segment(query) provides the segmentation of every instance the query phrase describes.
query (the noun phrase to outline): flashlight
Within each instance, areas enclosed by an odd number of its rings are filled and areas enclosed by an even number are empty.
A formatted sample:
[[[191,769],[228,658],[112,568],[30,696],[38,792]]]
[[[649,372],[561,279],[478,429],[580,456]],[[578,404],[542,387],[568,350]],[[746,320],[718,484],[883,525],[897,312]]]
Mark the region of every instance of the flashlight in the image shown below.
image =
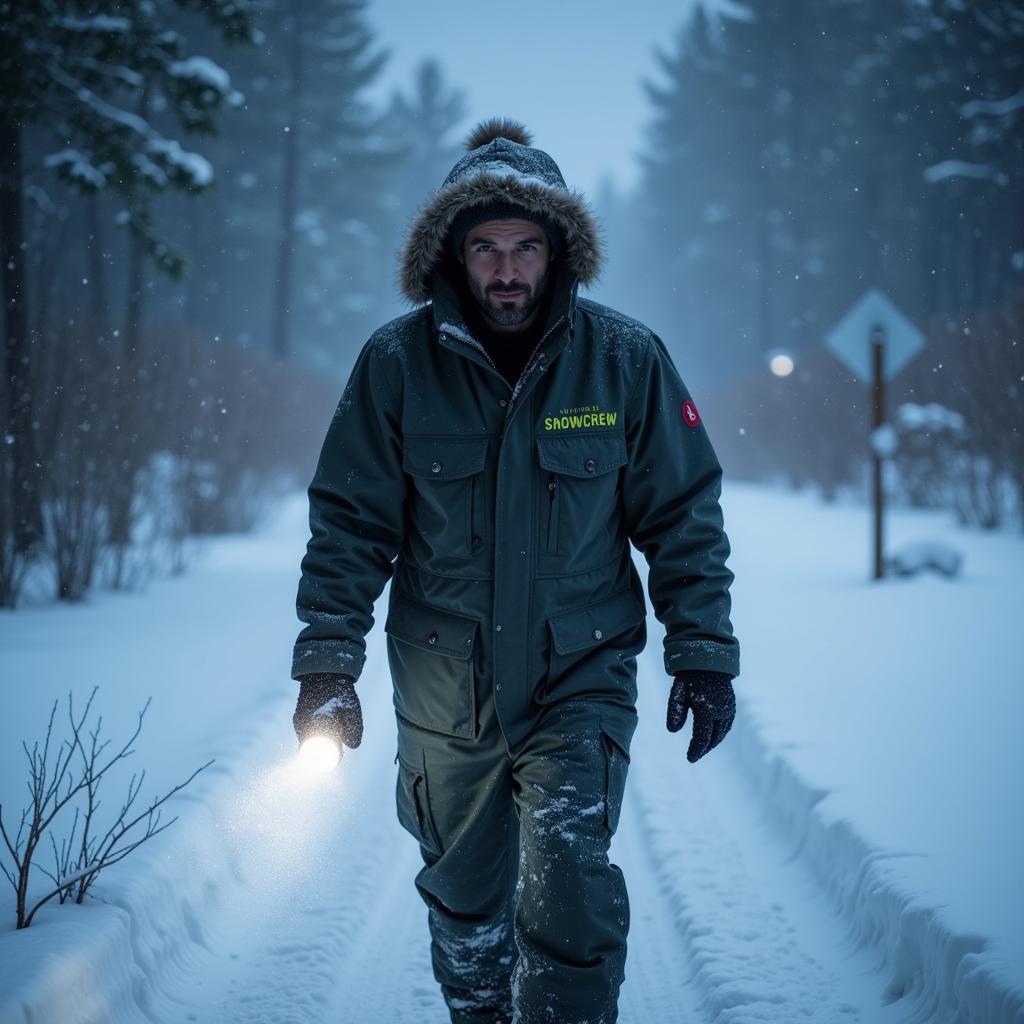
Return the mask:
[[[323,735],[314,735],[303,742],[300,747],[298,756],[300,765],[310,774],[325,774],[333,770],[339,763],[341,756],[341,750],[338,744],[328,737]]]

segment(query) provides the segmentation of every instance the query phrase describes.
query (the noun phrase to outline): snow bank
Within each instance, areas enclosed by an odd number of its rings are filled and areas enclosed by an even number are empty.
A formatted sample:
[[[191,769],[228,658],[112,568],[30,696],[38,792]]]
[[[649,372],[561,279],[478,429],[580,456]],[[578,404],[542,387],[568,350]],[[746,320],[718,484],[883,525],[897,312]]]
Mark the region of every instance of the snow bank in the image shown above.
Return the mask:
[[[789,887],[725,807],[764,808],[764,826],[785,839],[791,866],[807,866],[848,931],[862,970],[865,949],[883,970],[886,1005],[860,1017],[880,1024],[913,1018],[917,1024],[1003,1024],[1024,1019],[1023,824],[1020,813],[1021,744],[1024,577],[1021,538],[957,530],[938,512],[891,511],[887,522],[890,548],[935,535],[965,554],[962,576],[869,581],[870,520],[864,507],[824,506],[811,497],[727,483],[724,501],[735,569],[734,622],[744,650],[737,722],[723,749],[695,767],[682,764],[684,738],[663,732],[668,681],[658,665],[662,630],[653,619],[641,696],[641,727],[631,776],[656,883],[632,872],[638,930],[648,903],[668,899],[690,955],[676,958],[721,1021],[742,1019],[756,1001],[759,1020],[847,1019],[857,991],[832,984],[835,958],[810,964],[786,934],[789,924],[814,940],[808,897]],[[338,827],[350,790],[299,795],[282,768],[293,752],[289,659],[295,634],[294,595],[306,531],[301,494],[266,535],[220,540],[187,577],[154,582],[144,596],[99,594],[77,608],[45,607],[0,614],[0,678],[6,714],[0,725],[0,801],[20,807],[24,774],[18,742],[44,721],[54,698],[100,685],[97,703],[110,734],[122,736],[148,694],[155,698],[136,755],[158,792],[213,755],[218,762],[173,803],[183,819],[96,883],[104,902],[43,908],[30,930],[15,933],[9,895],[0,925],[0,1019],[6,1024],[183,1021],[236,995],[210,974],[235,956],[219,923],[244,907],[238,931],[276,941],[275,922],[287,917],[297,888],[337,907],[337,921],[296,952],[281,951],[281,978],[294,981],[288,999],[313,999],[311,977],[328,992],[363,939],[351,923],[378,881],[372,859],[412,850],[394,821],[389,766],[393,733],[379,630],[374,633],[378,709],[367,701],[367,746],[348,767],[365,778],[364,804],[381,812]],[[395,883],[394,901],[423,926],[412,892],[410,867]],[[408,982],[410,1020],[420,997],[437,1003],[437,991]],[[738,763],[749,786],[728,778],[729,759]],[[326,916],[309,913],[298,924],[315,929]],[[708,935],[716,913],[728,927]],[[352,843],[337,857],[335,836]]]
[[[1018,617],[1024,604],[1024,544],[1019,537],[959,530],[941,512],[892,510],[886,519],[890,545],[906,544],[926,531],[965,552],[965,571],[957,581],[928,577],[869,582],[870,514],[861,507],[824,506],[810,495],[788,495],[733,483],[724,498],[735,572],[734,623],[743,648],[743,673],[737,681],[740,710],[729,743],[781,830],[792,838],[843,916],[851,922],[857,942],[877,946],[883,954],[889,999],[909,996],[918,1010],[915,1021],[1003,1024],[1024,1019],[1024,896],[1020,882],[1024,832],[1020,811],[1022,689],[1019,683],[1024,650]]]
[[[960,932],[942,910],[922,894],[911,873],[898,870],[904,859],[923,856],[874,848],[859,835],[854,824],[831,815],[822,804],[829,794],[802,778],[784,758],[767,747],[747,714],[749,709],[741,705],[732,742],[760,799],[770,808],[781,830],[798,845],[800,853],[831,897],[836,910],[850,925],[855,944],[879,949],[884,964],[886,1001],[906,999],[919,1009],[913,1019],[924,1024],[1010,1024],[1024,1019],[1024,988],[1021,984],[1020,967],[993,953],[990,942],[978,934]]]

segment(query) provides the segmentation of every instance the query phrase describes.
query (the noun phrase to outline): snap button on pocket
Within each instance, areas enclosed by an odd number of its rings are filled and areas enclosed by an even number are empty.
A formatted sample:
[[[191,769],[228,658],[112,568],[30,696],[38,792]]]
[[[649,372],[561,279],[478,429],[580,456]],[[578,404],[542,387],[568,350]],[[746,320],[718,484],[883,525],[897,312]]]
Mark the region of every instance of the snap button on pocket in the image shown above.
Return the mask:
[[[431,471],[434,473],[440,473],[442,469],[442,464],[438,461],[434,461],[431,465]]]
[[[592,633],[593,639],[597,640],[601,640],[603,636],[602,632],[599,628],[595,628]]]
[[[439,638],[437,632],[433,632],[427,637],[427,642],[432,645],[436,644]]]
[[[587,459],[584,465],[585,470],[589,473],[594,473],[596,469],[596,464],[595,460],[591,459]]]

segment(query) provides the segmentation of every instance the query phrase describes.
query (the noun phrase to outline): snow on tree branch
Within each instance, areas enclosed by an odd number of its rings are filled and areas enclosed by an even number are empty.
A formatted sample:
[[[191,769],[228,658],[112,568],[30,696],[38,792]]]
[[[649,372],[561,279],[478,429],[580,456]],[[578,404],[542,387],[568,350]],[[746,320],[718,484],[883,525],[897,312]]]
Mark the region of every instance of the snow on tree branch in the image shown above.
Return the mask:
[[[962,117],[969,118],[981,115],[986,115],[1000,117],[1008,115],[1019,109],[1024,108],[1024,88],[1015,94],[999,100],[972,100],[962,105],[961,110]]]
[[[199,56],[194,56],[185,60],[175,61],[168,65],[168,71],[173,76],[187,79],[217,91],[225,96],[230,90],[230,78],[227,72],[215,62],[207,57]]]
[[[961,160],[946,160],[926,168],[923,173],[924,180],[930,184],[954,177],[967,177],[985,180],[995,180],[1001,184],[1005,183],[1004,176],[989,164],[979,164]]]

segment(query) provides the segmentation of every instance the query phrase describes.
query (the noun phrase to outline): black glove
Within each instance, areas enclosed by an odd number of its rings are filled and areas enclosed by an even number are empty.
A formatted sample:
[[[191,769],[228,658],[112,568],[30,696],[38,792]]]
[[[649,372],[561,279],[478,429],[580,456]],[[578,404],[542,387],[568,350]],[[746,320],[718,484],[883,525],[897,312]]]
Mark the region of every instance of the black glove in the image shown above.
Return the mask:
[[[300,689],[296,710],[293,716],[293,725],[300,744],[312,735],[326,735],[337,743],[340,751],[343,744],[351,748],[359,747],[362,739],[363,725],[360,701],[356,694],[352,677],[336,673],[312,673],[299,677]]]
[[[688,711],[692,708],[694,721],[692,738],[687,753],[687,760],[694,763],[719,744],[731,727],[736,713],[735,695],[730,674],[706,670],[684,670],[676,676],[669,698],[667,713],[667,727],[670,732],[678,732],[685,723]]]

